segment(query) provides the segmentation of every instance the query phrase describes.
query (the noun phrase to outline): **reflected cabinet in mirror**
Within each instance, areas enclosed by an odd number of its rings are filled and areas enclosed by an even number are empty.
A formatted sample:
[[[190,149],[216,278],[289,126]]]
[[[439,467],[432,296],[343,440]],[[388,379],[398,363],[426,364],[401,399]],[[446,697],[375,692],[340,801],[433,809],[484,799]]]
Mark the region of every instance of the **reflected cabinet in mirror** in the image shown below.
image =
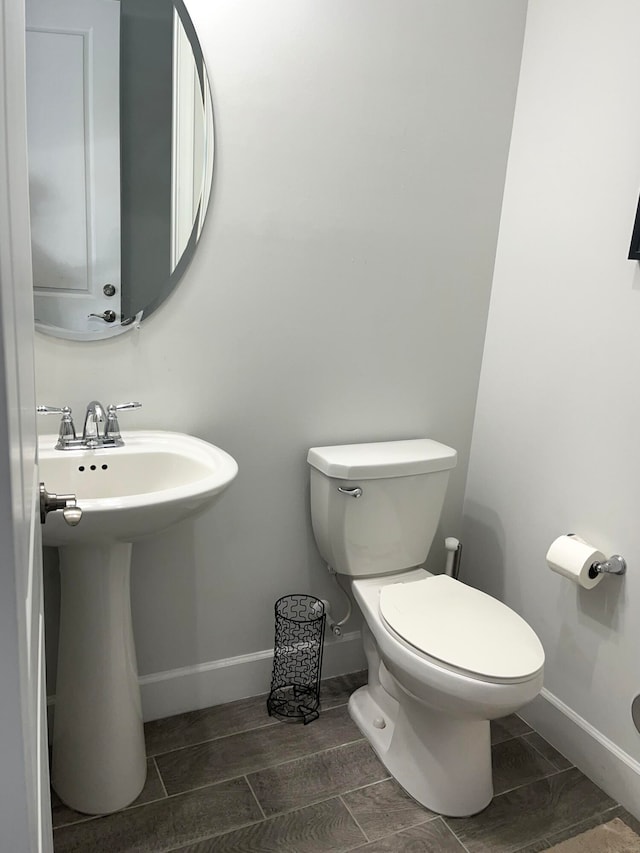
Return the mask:
[[[200,45],[182,0],[26,0],[28,145],[35,314],[37,330],[68,339],[91,340],[114,336],[131,328],[158,307],[176,285],[195,251],[208,205],[213,169],[213,118],[209,86]]]

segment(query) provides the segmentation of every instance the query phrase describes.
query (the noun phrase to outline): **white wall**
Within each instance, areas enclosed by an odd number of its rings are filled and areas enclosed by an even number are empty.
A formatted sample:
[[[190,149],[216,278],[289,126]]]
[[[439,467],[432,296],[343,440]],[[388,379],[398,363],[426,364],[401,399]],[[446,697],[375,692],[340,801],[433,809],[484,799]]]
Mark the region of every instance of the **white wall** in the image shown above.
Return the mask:
[[[538,633],[546,650],[546,697],[529,711],[539,728],[612,793],[640,814],[640,736],[631,723],[630,702],[640,691],[640,447],[640,273],[637,262],[626,260],[640,184],[640,113],[636,107],[640,63],[637,36],[640,25],[640,5],[633,0],[530,0],[466,495],[464,578],[501,598],[524,615]],[[607,553],[622,553],[630,569],[625,579],[607,578],[589,593],[547,570],[544,557],[551,540],[565,532],[576,532]]]
[[[525,0],[324,0],[218,0],[190,0],[190,8],[210,70],[216,122],[216,168],[210,211],[197,255],[179,289],[136,333],[90,345],[37,337],[37,373],[39,401],[72,405],[80,423],[86,402],[142,399],[145,408],[122,416],[122,426],[184,430],[221,445],[239,461],[240,476],[206,515],[134,548],[133,609],[140,673],[147,674],[251,653],[273,645],[272,601],[287,592],[308,591],[340,601],[316,553],[308,514],[306,450],[313,445],[428,435],[455,446],[460,454],[443,518],[441,535],[458,533],[524,26]],[[438,543],[433,559],[441,565],[445,549]]]

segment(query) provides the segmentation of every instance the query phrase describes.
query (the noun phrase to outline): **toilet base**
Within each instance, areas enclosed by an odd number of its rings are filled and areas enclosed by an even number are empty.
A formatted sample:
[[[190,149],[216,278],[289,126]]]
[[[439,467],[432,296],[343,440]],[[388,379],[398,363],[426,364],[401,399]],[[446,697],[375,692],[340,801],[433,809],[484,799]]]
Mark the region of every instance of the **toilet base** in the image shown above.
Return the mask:
[[[434,710],[403,692],[402,703],[398,703],[379,684],[365,685],[350,696],[348,708],[350,715],[390,773],[413,798],[432,811],[451,817],[462,817],[478,813],[491,802],[493,795],[489,721],[456,719]]]

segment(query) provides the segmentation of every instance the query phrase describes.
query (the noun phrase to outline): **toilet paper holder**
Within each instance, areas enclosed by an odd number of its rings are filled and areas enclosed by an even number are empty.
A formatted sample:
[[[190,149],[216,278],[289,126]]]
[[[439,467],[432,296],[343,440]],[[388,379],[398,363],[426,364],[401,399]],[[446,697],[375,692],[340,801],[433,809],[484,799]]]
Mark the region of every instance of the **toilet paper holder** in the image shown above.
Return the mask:
[[[611,556],[608,560],[601,562],[596,561],[591,566],[588,573],[591,579],[595,579],[600,574],[609,574],[622,575],[626,573],[627,566],[626,561],[622,556],[616,554]]]

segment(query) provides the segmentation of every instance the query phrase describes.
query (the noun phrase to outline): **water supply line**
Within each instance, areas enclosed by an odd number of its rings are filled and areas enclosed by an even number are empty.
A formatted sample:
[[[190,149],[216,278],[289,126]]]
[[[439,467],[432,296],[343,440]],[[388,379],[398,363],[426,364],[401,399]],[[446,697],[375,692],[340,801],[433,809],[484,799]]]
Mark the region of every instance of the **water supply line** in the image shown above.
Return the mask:
[[[352,612],[352,604],[351,599],[347,592],[344,588],[335,569],[328,565],[327,568],[329,572],[333,577],[337,585],[347,600],[347,611],[343,618],[339,620],[335,620],[331,613],[330,603],[327,600],[321,599],[325,609],[325,614],[328,627],[334,635],[338,637],[342,635],[342,626],[350,619]]]
[[[454,537],[447,537],[445,540],[445,546],[447,553],[445,568],[444,573],[457,580],[459,575],[462,550],[462,545],[459,540]]]

